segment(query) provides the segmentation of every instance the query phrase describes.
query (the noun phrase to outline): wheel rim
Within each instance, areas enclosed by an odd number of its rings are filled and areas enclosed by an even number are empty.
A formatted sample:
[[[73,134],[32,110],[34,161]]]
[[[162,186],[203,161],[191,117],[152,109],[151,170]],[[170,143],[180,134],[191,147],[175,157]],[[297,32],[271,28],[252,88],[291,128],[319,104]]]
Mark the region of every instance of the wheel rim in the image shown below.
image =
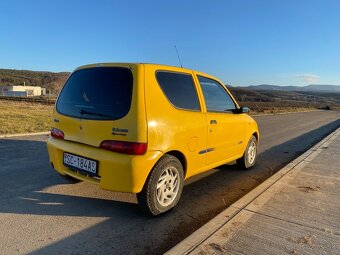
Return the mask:
[[[254,163],[256,156],[256,152],[257,148],[256,143],[255,141],[251,141],[249,145],[248,152],[248,162],[250,165]]]
[[[169,167],[164,170],[160,176],[157,184],[156,195],[158,203],[163,206],[167,206],[171,204],[173,202],[177,195],[179,190],[179,175],[177,169],[174,167]]]

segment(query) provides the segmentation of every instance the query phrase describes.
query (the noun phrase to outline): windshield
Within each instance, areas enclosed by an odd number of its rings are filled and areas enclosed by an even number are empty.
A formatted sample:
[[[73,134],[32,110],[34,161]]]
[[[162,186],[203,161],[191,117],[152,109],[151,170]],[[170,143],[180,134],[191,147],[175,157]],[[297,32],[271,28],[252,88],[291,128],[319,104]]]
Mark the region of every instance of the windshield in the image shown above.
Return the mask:
[[[110,120],[119,119],[125,116],[129,111],[131,103],[133,80],[132,72],[128,68],[114,67],[95,67],[97,68],[82,69],[73,73],[66,83],[59,96],[57,103],[57,111],[62,114],[78,118],[100,120]]]

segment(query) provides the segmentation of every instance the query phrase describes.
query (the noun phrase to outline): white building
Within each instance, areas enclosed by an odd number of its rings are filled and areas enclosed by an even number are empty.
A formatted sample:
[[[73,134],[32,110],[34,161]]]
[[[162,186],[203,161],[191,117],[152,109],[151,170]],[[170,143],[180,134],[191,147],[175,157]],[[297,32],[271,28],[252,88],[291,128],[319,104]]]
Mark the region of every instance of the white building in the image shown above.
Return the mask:
[[[20,97],[24,97],[39,96],[46,95],[46,88],[42,88],[38,86],[24,86],[20,85],[14,86],[11,85],[7,86],[0,86],[0,95],[5,96]]]

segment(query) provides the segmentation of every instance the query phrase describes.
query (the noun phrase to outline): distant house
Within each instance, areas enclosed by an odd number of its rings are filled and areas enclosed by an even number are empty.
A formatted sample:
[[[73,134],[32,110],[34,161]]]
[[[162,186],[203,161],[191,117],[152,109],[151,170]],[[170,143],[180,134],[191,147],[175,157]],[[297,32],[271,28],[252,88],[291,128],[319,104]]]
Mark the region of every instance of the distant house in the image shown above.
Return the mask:
[[[46,95],[46,88],[42,88],[38,86],[30,86],[14,85],[9,85],[7,86],[0,86],[0,95],[4,96],[17,97],[27,97],[42,96]]]

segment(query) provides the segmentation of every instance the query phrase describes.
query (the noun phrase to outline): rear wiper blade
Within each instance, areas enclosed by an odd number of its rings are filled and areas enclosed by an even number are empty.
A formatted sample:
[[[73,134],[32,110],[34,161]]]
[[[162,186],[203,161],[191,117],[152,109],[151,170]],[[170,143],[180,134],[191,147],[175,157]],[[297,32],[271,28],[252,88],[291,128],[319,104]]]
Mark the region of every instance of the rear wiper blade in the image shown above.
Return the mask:
[[[116,117],[113,116],[100,113],[93,112],[82,109],[81,108],[80,113],[81,115],[85,115],[83,114],[89,115],[100,116],[104,117],[111,118],[115,119]]]

